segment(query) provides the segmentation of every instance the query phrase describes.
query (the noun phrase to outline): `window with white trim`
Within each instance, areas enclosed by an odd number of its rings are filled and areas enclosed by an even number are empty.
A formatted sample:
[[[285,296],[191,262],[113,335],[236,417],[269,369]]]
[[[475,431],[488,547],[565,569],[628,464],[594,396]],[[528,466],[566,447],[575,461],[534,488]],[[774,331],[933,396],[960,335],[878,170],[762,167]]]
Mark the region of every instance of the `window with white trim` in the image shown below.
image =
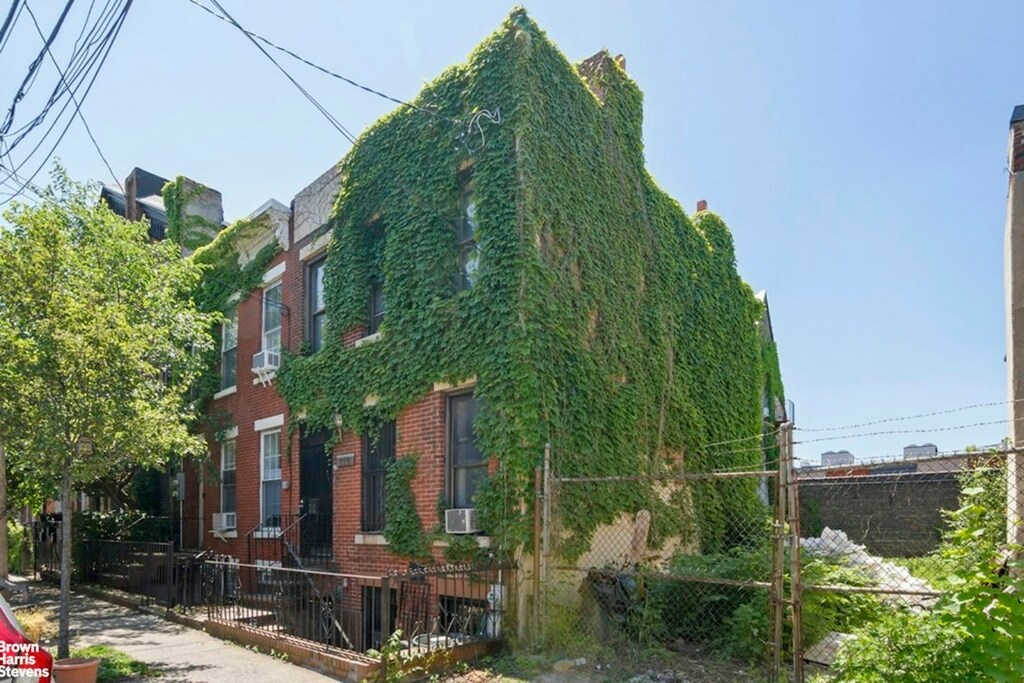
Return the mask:
[[[220,509],[221,513],[236,513],[236,442],[232,440],[224,442],[221,446],[221,502]]]
[[[280,281],[264,289],[263,294],[262,346],[262,350],[276,352],[280,350],[281,344],[282,301],[282,285]]]
[[[280,430],[261,432],[261,495],[260,499],[261,521],[262,528],[280,529],[281,525],[281,467]]]
[[[237,312],[232,312],[222,325],[221,373],[221,390],[227,389],[236,385],[237,365],[238,325]]]

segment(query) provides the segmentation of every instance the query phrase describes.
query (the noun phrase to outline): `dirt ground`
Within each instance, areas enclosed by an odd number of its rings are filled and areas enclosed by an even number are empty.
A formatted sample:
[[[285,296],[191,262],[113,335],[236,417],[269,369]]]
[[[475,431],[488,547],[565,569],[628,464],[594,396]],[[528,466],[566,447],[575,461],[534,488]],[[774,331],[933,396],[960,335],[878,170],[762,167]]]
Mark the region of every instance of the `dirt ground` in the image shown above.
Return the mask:
[[[716,683],[730,681],[758,683],[766,680],[767,674],[765,669],[730,660],[724,660],[698,645],[679,643],[671,651],[631,656],[624,655],[621,659],[604,658],[554,661],[540,656],[510,656],[482,662],[475,668],[450,674],[443,680],[453,683],[517,683],[524,681],[543,683],[609,683],[623,681],[631,683]]]

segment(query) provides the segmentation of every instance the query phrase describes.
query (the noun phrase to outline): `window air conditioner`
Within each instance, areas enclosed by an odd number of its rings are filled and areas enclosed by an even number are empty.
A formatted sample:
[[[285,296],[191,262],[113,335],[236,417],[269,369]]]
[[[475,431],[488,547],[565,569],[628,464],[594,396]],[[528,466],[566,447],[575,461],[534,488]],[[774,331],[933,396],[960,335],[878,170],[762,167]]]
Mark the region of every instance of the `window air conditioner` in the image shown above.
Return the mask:
[[[213,513],[213,531],[224,531],[236,529],[236,512],[226,512],[224,513]]]
[[[449,509],[445,511],[445,529],[447,534],[469,534],[481,532],[476,509],[472,508],[462,508],[460,509]]]
[[[253,372],[265,372],[276,371],[280,366],[280,352],[276,351],[262,351],[254,354],[252,368]]]

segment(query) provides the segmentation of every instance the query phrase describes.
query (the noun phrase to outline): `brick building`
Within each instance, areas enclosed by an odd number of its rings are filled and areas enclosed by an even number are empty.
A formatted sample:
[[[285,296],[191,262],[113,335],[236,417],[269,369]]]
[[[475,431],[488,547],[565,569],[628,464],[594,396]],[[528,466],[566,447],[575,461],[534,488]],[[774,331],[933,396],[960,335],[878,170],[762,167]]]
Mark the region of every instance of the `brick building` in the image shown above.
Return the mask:
[[[198,518],[204,547],[251,563],[326,568],[363,577],[443,558],[455,544],[521,552],[534,530],[534,469],[549,442],[555,445],[553,464],[563,474],[623,475],[697,467],[763,465],[763,448],[712,448],[760,438],[766,420],[781,415],[783,401],[767,305],[738,277],[729,229],[702,205],[692,221],[649,177],[643,167],[640,90],[624,73],[625,59],[604,52],[571,66],[520,9],[463,66],[449,71],[422,96],[423,107],[401,109],[372,126],[345,160],[298,193],[287,206],[271,199],[253,214],[261,229],[240,239],[229,256],[243,269],[276,244],[254,287],[229,299],[220,336],[219,388],[204,410],[219,427],[209,429],[209,461],[189,471],[186,517]],[[610,501],[564,498],[564,511],[602,502],[597,511],[564,516],[579,539],[636,512],[639,504],[681,513],[662,497],[645,491]],[[406,518],[424,534],[425,548],[410,553],[384,533],[398,503],[384,497],[389,463],[414,461]],[[565,201],[535,199],[547,185],[538,168],[565,182]],[[752,486],[733,489],[721,499],[761,501]],[[474,110],[469,127],[448,124]],[[692,353],[690,339],[700,340],[703,356]],[[555,407],[542,406],[541,386]],[[492,107],[481,120],[479,103]],[[489,508],[490,522],[475,517]]]

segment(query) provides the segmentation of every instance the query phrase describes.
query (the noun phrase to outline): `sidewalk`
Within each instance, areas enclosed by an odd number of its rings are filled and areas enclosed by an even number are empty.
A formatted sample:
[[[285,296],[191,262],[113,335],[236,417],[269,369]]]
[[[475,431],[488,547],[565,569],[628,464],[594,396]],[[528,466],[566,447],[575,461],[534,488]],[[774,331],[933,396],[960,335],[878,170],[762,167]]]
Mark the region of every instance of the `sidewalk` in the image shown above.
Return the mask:
[[[334,679],[215,638],[203,632],[173,623],[156,616],[114,605],[77,593],[71,593],[72,615],[71,620],[72,648],[91,645],[109,645],[155,667],[162,673],[160,677],[145,680],[155,683],[222,683],[226,681],[258,681],[262,683],[327,683]],[[31,586],[31,604],[58,609],[58,592],[53,585],[34,582]],[[24,604],[20,599],[15,599],[15,607]]]

